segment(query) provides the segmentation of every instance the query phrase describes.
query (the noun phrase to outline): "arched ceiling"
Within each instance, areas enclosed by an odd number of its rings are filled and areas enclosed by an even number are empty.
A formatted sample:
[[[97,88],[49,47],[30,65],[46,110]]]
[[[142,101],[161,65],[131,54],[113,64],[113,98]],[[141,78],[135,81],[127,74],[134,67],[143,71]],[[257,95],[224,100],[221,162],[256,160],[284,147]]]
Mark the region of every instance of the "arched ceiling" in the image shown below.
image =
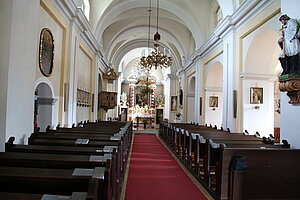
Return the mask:
[[[147,47],[148,35],[148,11],[150,0],[90,0],[91,9],[90,16],[90,22],[96,38],[102,46],[106,58],[120,71],[125,71],[126,65],[130,63],[134,60],[139,60],[136,56],[129,55],[128,52],[138,52],[133,50]],[[216,12],[219,6],[226,15],[233,13],[233,2],[236,0],[160,0],[159,8],[159,32],[161,35],[160,46],[170,49],[174,61],[172,66],[176,69],[182,65],[182,57],[189,58],[209,37],[212,31],[217,26],[216,17]],[[153,41],[153,36],[156,31],[156,6],[157,0],[151,0],[152,11],[151,14],[151,32],[150,37],[151,43],[150,47],[152,47]],[[126,64],[121,62],[127,60]],[[172,69],[171,72],[177,72]]]

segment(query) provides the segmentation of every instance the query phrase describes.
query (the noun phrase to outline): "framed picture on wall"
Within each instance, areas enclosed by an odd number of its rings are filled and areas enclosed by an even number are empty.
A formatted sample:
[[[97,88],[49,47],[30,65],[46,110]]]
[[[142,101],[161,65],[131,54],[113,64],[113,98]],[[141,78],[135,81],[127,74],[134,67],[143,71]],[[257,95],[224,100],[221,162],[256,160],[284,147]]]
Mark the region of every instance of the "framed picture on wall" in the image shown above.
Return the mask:
[[[177,96],[171,96],[171,107],[170,111],[172,112],[176,112],[177,110],[177,105],[178,103]]]
[[[46,28],[43,28],[40,35],[39,54],[39,67],[42,74],[47,77],[51,76],[53,70],[54,54],[54,41],[52,33],[50,29]]]
[[[263,88],[257,87],[251,87],[250,90],[250,104],[263,104]]]
[[[210,96],[209,101],[209,106],[212,107],[218,107],[218,96]]]

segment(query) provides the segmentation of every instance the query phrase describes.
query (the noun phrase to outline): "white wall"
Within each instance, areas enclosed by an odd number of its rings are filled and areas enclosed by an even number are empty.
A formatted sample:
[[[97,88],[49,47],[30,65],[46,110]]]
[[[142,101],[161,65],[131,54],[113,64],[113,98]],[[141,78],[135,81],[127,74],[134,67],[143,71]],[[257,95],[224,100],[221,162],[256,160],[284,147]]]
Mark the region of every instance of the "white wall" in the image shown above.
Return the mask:
[[[0,71],[1,69],[0,78],[0,93],[1,91],[0,100],[0,152],[5,150],[4,149],[4,145],[6,138],[6,123],[7,105],[6,107],[7,99],[8,74],[9,68],[10,45],[11,35],[12,14],[11,16],[13,2],[9,0],[5,0],[7,1],[0,1],[0,22],[1,26],[0,33]]]
[[[223,101],[223,93],[220,91],[206,91],[205,94],[205,123],[209,125],[209,124],[216,125],[219,129],[222,125],[222,119]],[[218,107],[209,107],[209,100],[210,96],[217,96],[218,98]]]
[[[90,92],[92,92],[91,89],[91,67],[92,61],[80,47],[78,50],[77,65],[76,70],[77,68],[77,88]],[[76,121],[77,123],[81,121],[89,120],[90,118],[90,111],[91,107],[87,107],[77,106],[76,115]]]
[[[266,136],[267,138],[270,134],[274,134],[274,83],[269,81],[259,80],[243,80],[243,108],[244,112],[243,119],[243,131],[247,129],[250,134],[255,134],[256,130],[260,133],[261,137]],[[263,87],[263,104],[250,104],[250,87]],[[255,109],[255,106],[259,106],[259,109]]]
[[[205,123],[208,124],[217,125],[218,128],[223,127],[223,128],[227,128],[222,125],[223,100],[223,91],[222,87],[223,81],[223,66],[221,62],[223,57],[219,55],[208,63],[207,62],[206,69],[206,82],[204,108],[205,112]],[[217,96],[218,98],[218,107],[212,108],[214,107],[209,107],[210,105],[210,96]]]
[[[288,104],[289,98],[286,94],[286,92],[282,92],[281,95],[281,122],[280,137],[280,141],[285,140],[286,140],[290,143],[292,148],[297,148],[299,150],[300,146],[299,125],[300,105],[294,105]]]
[[[281,12],[284,14],[286,14],[292,18],[296,18],[298,19],[300,18],[300,14],[299,10],[300,2],[299,0],[281,0]]]
[[[191,96],[193,95],[189,96],[187,96],[187,106],[188,104],[187,109],[188,109],[187,112],[187,122],[195,122],[195,111],[196,113],[195,108],[195,95]],[[198,110],[197,112],[199,112]]]
[[[55,126],[59,123],[62,125],[61,121],[59,122],[59,105],[63,102],[60,102],[60,96],[61,82],[60,80],[62,75],[61,71],[63,60],[62,56],[63,40],[63,31],[59,24],[54,20],[52,16],[50,16],[48,12],[41,6],[40,5],[39,22],[39,27],[38,31],[40,32],[43,28],[49,28],[51,31],[53,35],[54,41],[54,53],[53,68],[52,75],[48,78],[51,82],[54,88],[54,92],[53,97],[58,101],[54,104],[53,109],[53,117],[52,115],[53,120],[51,125]],[[37,65],[36,75],[36,80],[44,76],[39,69],[39,66]],[[36,56],[36,62],[38,62],[38,56]]]
[[[4,38],[10,41],[8,49],[6,45],[6,51],[9,51],[9,62],[5,62],[9,69],[8,73],[7,94],[7,104],[6,121],[5,142],[11,136],[16,136],[16,143],[27,143],[27,137],[32,133],[33,129],[34,96],[34,89],[35,71],[37,68],[36,58],[37,58],[39,34],[38,31],[39,1],[25,0],[20,1],[16,0],[12,0],[12,9],[10,13],[10,5],[4,2],[4,9],[8,9],[8,12],[3,12],[7,15],[12,15],[11,24],[11,30],[5,30],[2,32],[9,33],[10,31],[10,37]],[[5,141],[1,141],[1,146],[3,147]]]

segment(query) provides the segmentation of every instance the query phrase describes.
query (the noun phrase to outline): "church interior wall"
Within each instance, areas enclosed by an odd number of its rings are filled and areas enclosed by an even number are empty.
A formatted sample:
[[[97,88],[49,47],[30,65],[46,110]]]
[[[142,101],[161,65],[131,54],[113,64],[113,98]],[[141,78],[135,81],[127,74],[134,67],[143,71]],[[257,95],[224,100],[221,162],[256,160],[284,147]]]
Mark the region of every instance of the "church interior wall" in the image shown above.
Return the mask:
[[[235,43],[234,45],[235,51],[235,57],[233,58],[234,70],[234,76],[233,89],[237,91],[237,102],[241,102],[237,106],[237,111],[236,130],[242,132],[243,130],[243,103],[242,105],[243,99],[242,80],[243,79],[239,78],[244,69],[245,65],[244,60],[247,54],[244,50],[250,47],[252,41],[250,38],[260,33],[274,25],[278,27],[278,22],[276,22],[275,17],[279,14],[280,10],[280,0],[275,0],[261,9],[262,10],[255,15],[250,15],[246,21],[242,21],[241,23],[237,23],[236,27],[236,31],[234,35],[234,39]],[[276,53],[273,53],[273,58],[277,61]],[[273,44],[274,46],[277,42],[277,37]],[[253,64],[251,67],[252,68],[257,65]],[[257,61],[259,59],[255,59],[253,62]],[[264,69],[267,66],[263,66]],[[258,71],[262,70],[258,68]],[[254,50],[252,49],[253,52],[255,52]]]
[[[64,77],[62,72],[64,67],[64,59],[62,56],[63,46],[65,45],[64,36],[63,38],[64,31],[63,27],[55,21],[55,11],[50,12],[49,8],[44,4],[40,5],[39,24],[39,31],[45,28],[50,29],[53,35],[54,41],[54,46],[55,50],[54,51],[53,70],[51,76],[47,77],[51,82],[53,86],[54,90],[53,98],[57,100],[53,107],[52,115],[53,119],[52,124],[48,125],[56,125],[60,122],[59,118],[60,114],[60,104],[62,103],[62,99],[60,95],[61,81]],[[38,57],[38,52],[36,58],[37,65],[36,66],[37,68],[35,76],[36,80],[44,76],[39,69],[38,62],[39,62]]]
[[[222,120],[223,102],[223,92],[219,90],[206,90],[205,93],[205,103],[206,101],[204,113],[205,113],[205,124],[211,125],[214,126],[216,125],[218,128],[222,127]],[[211,107],[210,104],[210,97],[218,97],[218,106],[216,107]]]
[[[77,68],[76,66],[77,74],[77,89],[84,90],[82,91],[88,92],[90,100],[87,106],[83,106],[77,105],[76,117],[76,121],[78,122],[88,120],[90,120],[91,116],[91,98],[93,90],[92,84],[93,78],[92,74],[93,64],[93,58],[91,54],[83,44],[80,44],[80,46],[78,50],[79,51],[77,59]]]
[[[205,78],[206,82],[205,87],[205,104],[204,102],[205,107],[204,111],[205,115],[205,123],[208,124],[217,125],[218,129],[222,126],[222,122],[223,102],[223,91],[222,87],[223,77],[223,67],[221,63],[222,59],[222,55],[220,54],[208,63],[206,65],[206,69]],[[211,101],[215,101],[216,100],[217,102],[216,106],[213,106]]]
[[[164,82],[165,88],[164,92],[165,100],[164,114],[164,118],[168,119],[170,123],[171,122],[175,119],[175,117],[171,115],[170,110],[170,98],[171,94],[174,95],[171,92],[171,84],[172,86],[170,78],[167,78]],[[169,118],[172,117],[173,117],[173,119]]]
[[[195,122],[195,74],[196,76],[195,66],[194,66],[188,70],[186,74],[186,84],[187,82],[184,92],[185,102],[185,112],[184,110],[186,122]]]
[[[296,0],[275,0],[255,14],[250,14],[249,19],[235,23],[235,29],[225,37],[221,36],[223,43],[218,43],[214,50],[209,50],[197,58],[204,63],[204,76],[198,76],[197,67],[193,60],[191,65],[186,68],[183,75],[186,80],[183,84],[184,94],[184,109],[182,118],[186,117],[186,121],[197,120],[195,116],[199,114],[198,103],[199,97],[202,96],[205,116],[205,122],[210,123],[222,124],[226,114],[226,126],[241,131],[246,129],[251,133],[258,132],[266,136],[273,132],[273,128],[281,124],[282,139],[287,139],[295,148],[300,140],[295,129],[297,116],[300,111],[300,105],[288,105],[285,94],[281,94],[281,119],[276,119],[274,95],[274,80],[271,76],[276,77],[275,69],[278,65],[277,59],[279,52],[277,40],[280,35],[279,31],[280,25],[278,21],[280,14],[280,7],[282,12],[299,19],[300,15],[296,8],[300,3]],[[3,28],[0,33],[5,36],[1,38],[1,46],[9,47],[9,52],[0,51],[1,65],[8,67],[2,68],[0,89],[4,95],[0,100],[6,106],[0,106],[1,115],[0,130],[4,132],[0,139],[3,144],[14,132],[18,143],[26,143],[27,137],[33,130],[33,109],[35,81],[43,77],[39,69],[38,60],[39,35],[42,28],[46,27],[50,29],[54,36],[55,49],[53,74],[47,78],[53,86],[53,97],[58,100],[53,107],[52,120],[53,125],[59,123],[66,124],[68,117],[64,110],[64,88],[70,77],[70,67],[76,70],[76,78],[74,91],[78,88],[86,90],[92,94],[98,81],[93,74],[95,64],[100,69],[105,70],[105,66],[97,63],[94,50],[86,50],[91,46],[86,38],[81,38],[81,28],[76,29],[77,33],[72,34],[77,36],[76,51],[68,49],[70,23],[55,6],[55,1],[33,1],[25,0],[21,2],[13,1],[1,3],[1,10],[5,13]],[[198,84],[193,93],[189,91],[190,81],[194,73],[196,73],[197,83],[210,80],[207,75],[208,69],[217,59],[224,66],[223,77],[227,74],[227,79],[223,81],[223,92],[217,91],[218,86],[210,86],[203,84],[201,91],[205,86],[205,92],[200,93]],[[179,96],[178,78],[171,73],[164,81],[165,88],[157,87],[157,95],[161,93],[166,97],[164,115],[172,122],[175,118],[175,112],[170,112],[170,96]],[[259,109],[255,109],[256,104],[250,104],[250,87],[263,87],[264,104],[258,104]],[[76,121],[93,120],[91,107],[79,107],[75,106],[74,116]],[[237,125],[233,116],[233,90],[237,90],[238,96],[238,112]],[[107,84],[107,80],[101,80],[102,84],[101,91],[116,91],[116,84]],[[108,116],[117,117],[117,109],[110,110],[108,114],[100,109],[97,117],[104,119]],[[209,96],[219,96],[219,106],[214,111],[209,105]],[[69,66],[70,51],[77,52],[75,66]],[[222,123],[215,121],[217,114],[221,119]],[[70,103],[76,104],[76,94]],[[14,116],[21,111],[26,114]],[[260,122],[252,124],[253,118]],[[15,123],[21,123],[19,127],[15,127]],[[21,105],[19,99],[25,100]],[[91,16],[91,18],[99,18],[99,16]],[[261,123],[263,119],[269,122]],[[210,87],[215,87],[211,92]],[[241,75],[247,78],[240,78]],[[224,84],[228,79],[229,83]],[[215,7],[212,3],[211,8]],[[107,1],[107,5],[111,2]],[[181,111],[178,107],[177,111]]]
[[[241,38],[237,44],[241,45],[240,52],[240,73],[246,76],[251,76],[250,80],[246,79],[240,79],[240,83],[242,87],[240,91],[242,102],[240,105],[241,121],[243,121],[242,127],[242,131],[247,130],[251,134],[255,134],[256,130],[263,136],[267,136],[274,133],[274,80],[276,80],[275,73],[275,69],[278,63],[279,48],[276,41],[278,40],[279,36],[277,32],[279,28],[278,22],[279,14],[277,9],[271,5],[264,11],[266,15],[256,18],[255,18],[243,27],[248,27],[248,31],[244,28],[238,32],[237,37]],[[259,87],[263,88],[263,104],[250,104],[250,87]],[[252,27],[251,25],[256,23],[257,25]],[[266,78],[272,80],[260,80]],[[258,120],[249,120],[254,118]],[[240,37],[241,33],[245,34]],[[278,27],[277,31],[274,27]]]
[[[268,137],[269,135],[274,133],[274,85],[273,81],[261,80],[243,80],[243,102],[242,102],[244,110],[243,113],[243,126],[244,130],[248,130],[249,133],[253,135],[258,131],[262,137],[264,136]],[[250,104],[250,87],[256,87],[263,88],[263,102],[259,104]]]
[[[0,63],[1,70],[0,77],[0,90],[2,95],[0,95],[0,134],[0,151],[4,151],[4,145],[6,138],[6,129],[7,101],[7,96],[8,78],[9,66],[10,48],[11,34],[12,14],[11,16],[12,9],[12,5],[13,1],[1,1],[0,4],[0,11],[1,15],[0,20],[1,27],[0,32],[1,37],[0,42],[0,58],[1,56]]]
[[[204,64],[203,67],[203,71],[201,79],[203,93],[202,91],[202,111],[203,109],[202,116],[202,123],[205,124],[205,123],[215,125],[218,127],[222,126],[223,99],[223,93],[222,89],[223,85],[223,65],[222,67],[223,59],[223,49],[222,45],[216,47],[216,48],[212,50],[202,58]],[[218,96],[218,107],[212,108],[209,104],[209,96]],[[211,70],[212,66],[215,69]],[[201,111],[196,111],[199,112]]]
[[[0,133],[6,135],[1,137],[1,149],[4,150],[4,142],[8,140],[8,137],[15,136],[17,143],[27,143],[27,138],[33,130],[34,78],[37,63],[36,62],[36,58],[38,43],[38,23],[39,3],[35,1],[25,0],[23,1],[13,1],[9,4],[0,2],[3,7],[8,10],[4,12],[8,18],[4,17],[4,20],[8,20],[9,26],[2,26],[4,34],[9,34],[11,35],[4,38],[2,38],[9,41],[4,43],[6,45],[4,51],[9,51],[8,55],[4,53],[4,56],[10,56],[6,59],[3,74],[8,77],[3,80],[7,80],[7,84],[4,84],[5,89],[3,94],[7,100],[3,101],[6,102],[4,110],[4,119],[5,125],[0,127],[5,127],[5,131]],[[6,71],[5,65],[8,67]]]

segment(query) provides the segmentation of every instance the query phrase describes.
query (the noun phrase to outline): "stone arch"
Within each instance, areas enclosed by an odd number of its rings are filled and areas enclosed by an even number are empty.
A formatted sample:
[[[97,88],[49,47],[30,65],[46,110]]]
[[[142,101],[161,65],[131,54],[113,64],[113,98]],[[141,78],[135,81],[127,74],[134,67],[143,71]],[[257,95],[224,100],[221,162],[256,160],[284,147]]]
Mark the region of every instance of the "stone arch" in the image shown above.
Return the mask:
[[[195,76],[191,76],[188,82],[187,105],[187,122],[194,122],[196,121],[195,114],[195,94],[196,82],[196,78]]]
[[[244,44],[249,46],[244,52],[245,58],[243,66],[242,95],[242,104],[243,130],[247,130],[251,134],[255,134],[255,132],[259,132],[261,136],[265,136],[268,137],[270,133],[274,134],[275,118],[275,82],[280,70],[278,58],[279,52],[280,50],[276,42],[279,37],[278,33],[274,29],[269,28],[260,30],[253,33],[254,36],[247,42],[250,44]],[[263,92],[262,101],[256,102],[251,101],[251,91],[254,88],[262,88]]]
[[[54,92],[52,83],[47,78],[43,77],[42,77],[35,82],[35,90],[34,113],[34,126],[36,127],[40,127],[40,131],[45,131],[48,125],[52,126],[53,124],[53,118],[52,120],[53,114],[53,106],[56,101],[56,99],[54,99]]]
[[[218,61],[214,62],[207,67],[206,83],[205,92],[205,123],[207,124],[211,124],[214,126],[216,125],[219,129],[222,125],[223,103],[223,67],[222,63]]]

